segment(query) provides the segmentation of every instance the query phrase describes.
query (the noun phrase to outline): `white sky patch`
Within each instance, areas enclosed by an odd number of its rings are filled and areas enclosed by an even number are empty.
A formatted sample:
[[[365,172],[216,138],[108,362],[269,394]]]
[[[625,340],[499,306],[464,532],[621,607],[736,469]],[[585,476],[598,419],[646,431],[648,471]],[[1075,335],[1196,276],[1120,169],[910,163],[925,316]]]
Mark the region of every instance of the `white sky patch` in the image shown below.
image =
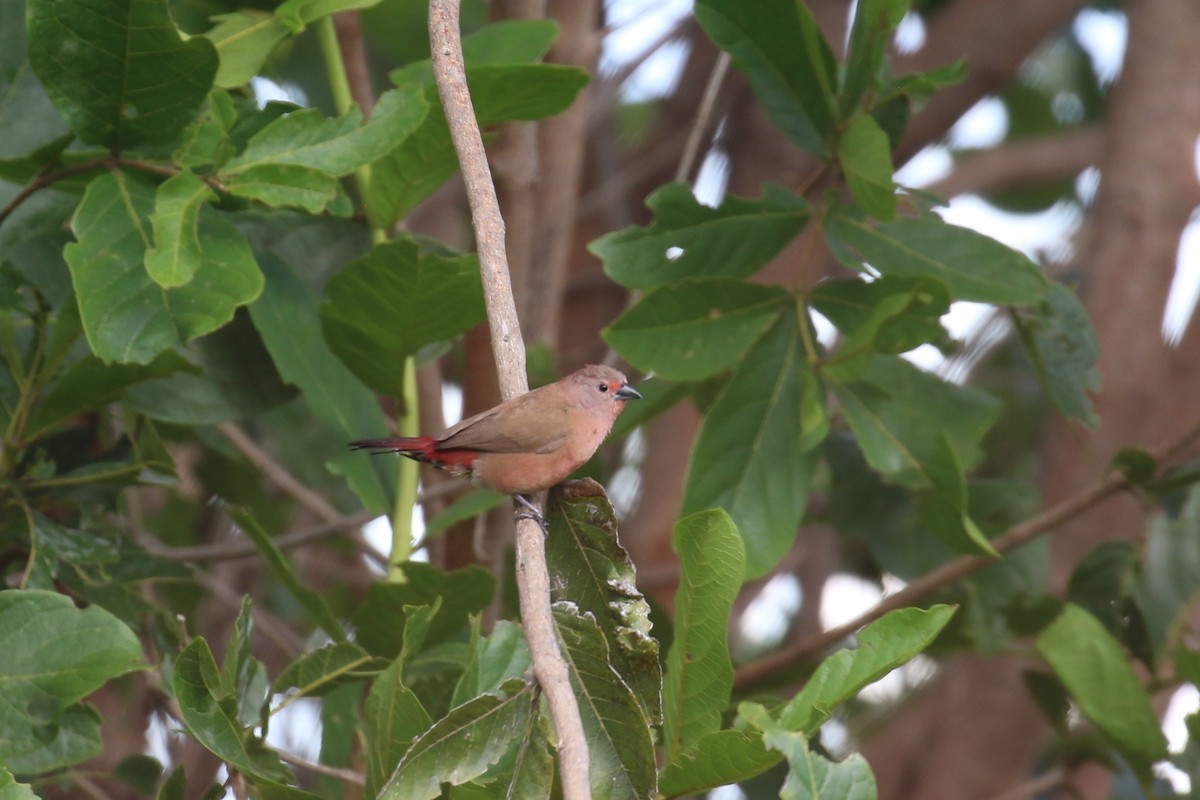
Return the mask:
[[[977,195],[964,194],[954,198],[947,207],[938,211],[947,222],[970,228],[992,237],[1039,261],[1047,259],[1060,260],[1069,255],[1069,241],[1083,221],[1082,214],[1074,203],[1060,202],[1041,212],[1030,214],[1020,214],[1004,211],[992,205]]]
[[[1175,272],[1165,307],[1162,325],[1163,339],[1174,346],[1181,340],[1193,315],[1197,300],[1200,296],[1200,208],[1192,211],[1190,220],[1181,234],[1176,257]]]
[[[823,629],[829,629],[850,621],[876,605],[882,597],[882,592],[877,584],[857,576],[845,573],[836,573],[828,578],[823,589],[821,608],[821,622]]]
[[[1175,753],[1182,752],[1188,741],[1185,718],[1200,709],[1200,693],[1194,685],[1188,684],[1180,687],[1172,696],[1162,720],[1162,729],[1167,739],[1170,752]],[[1171,783],[1176,792],[1182,795],[1189,795],[1192,788],[1192,782],[1189,775],[1170,764],[1161,763],[1155,766],[1155,773]]]
[[[314,698],[302,698],[292,702],[273,716],[268,731],[266,740],[269,745],[312,762],[319,761],[320,754],[322,725],[321,716],[321,701]],[[276,695],[272,700],[272,706],[276,705],[283,700],[283,695]]]
[[[894,178],[897,183],[915,188],[923,188],[949,175],[955,165],[949,149],[941,145],[932,145],[924,147],[895,172]]]
[[[722,150],[715,148],[710,148],[701,165],[696,177],[693,192],[699,202],[714,208],[719,206],[724,197],[727,186],[730,169],[730,164],[727,154]]]
[[[707,800],[746,800],[747,796],[737,785],[726,785],[710,790],[705,796]]]
[[[607,4],[607,16],[611,32],[605,37],[600,63],[600,73],[612,73],[621,66],[641,56],[645,49],[664,35],[692,10],[692,3],[687,0],[613,0]],[[667,93],[678,79],[686,49],[685,45],[680,43],[660,48],[632,75],[623,88],[623,97],[628,101],[640,101],[662,96]]]
[[[1084,9],[1077,16],[1073,24],[1073,33],[1089,56],[1093,67],[1102,85],[1112,84],[1120,74],[1125,52],[1128,35],[1128,25],[1126,16],[1123,12],[1093,9]]]
[[[257,102],[260,108],[265,107],[267,103],[272,101],[291,102],[303,107],[308,105],[308,101],[303,92],[298,87],[282,85],[262,76],[253,76],[250,82]]]
[[[1090,206],[1094,201],[1100,185],[1101,177],[1100,170],[1094,166],[1087,166],[1075,179],[1075,189],[1079,202],[1085,206]]]
[[[771,578],[756,597],[747,606],[740,620],[741,634],[747,642],[756,648],[768,648],[779,644],[785,635],[790,622],[801,606],[802,596],[800,583],[794,575],[781,573]]]
[[[969,149],[993,147],[1003,141],[1008,129],[1008,114],[1003,102],[998,97],[985,97],[979,101],[957,121],[948,134],[949,144],[956,149]]]
[[[922,49],[926,41],[926,25],[921,15],[910,11],[904,15],[894,32],[894,44],[897,51],[902,54],[911,54]]]

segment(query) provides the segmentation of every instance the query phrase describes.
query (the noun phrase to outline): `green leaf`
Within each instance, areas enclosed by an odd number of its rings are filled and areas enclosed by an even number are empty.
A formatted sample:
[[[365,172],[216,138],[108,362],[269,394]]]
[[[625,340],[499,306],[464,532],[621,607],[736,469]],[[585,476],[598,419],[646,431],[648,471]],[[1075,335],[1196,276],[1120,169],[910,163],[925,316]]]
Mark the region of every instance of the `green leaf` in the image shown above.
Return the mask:
[[[673,547],[679,558],[681,574],[675,602],[674,637],[667,659],[663,690],[664,700],[663,743],[666,763],[675,763],[682,754],[692,752],[703,737],[720,729],[722,715],[728,707],[734,676],[728,645],[728,627],[733,604],[741,587],[745,560],[742,540],[728,514],[719,509],[686,516],[674,524]]]
[[[761,0],[751,3],[740,0],[698,0],[694,12],[697,20],[711,39],[731,56],[733,61],[746,76],[775,125],[793,142],[819,157],[827,156],[827,142],[834,129],[836,112],[834,105],[836,66],[832,52],[806,5],[792,0]]]
[[[448,573],[418,562],[409,562],[403,567],[406,579],[404,583],[372,583],[368,589],[366,600],[357,609],[352,618],[357,643],[373,655],[394,659],[400,653],[405,633],[406,607],[432,605],[440,599],[441,604],[425,638],[430,643],[440,642],[465,628],[470,615],[482,612],[491,602],[495,589],[495,580],[487,571],[475,566]]]
[[[1174,518],[1164,515],[1157,516],[1151,521],[1142,556],[1140,570],[1134,579],[1133,595],[1146,623],[1151,644],[1156,653],[1161,652],[1168,642],[1169,634],[1195,605],[1200,581],[1200,488],[1193,488],[1188,492],[1183,506]]]
[[[4,765],[20,774],[35,774],[72,765],[100,753],[99,715],[79,702],[113,678],[141,668],[141,645],[132,630],[98,605],[79,610],[69,597],[52,592],[29,590],[0,591],[0,639],[6,643],[0,655],[4,702],[0,703],[0,748]]]
[[[628,288],[645,289],[694,277],[744,278],[754,274],[768,263],[804,228],[810,214],[807,202],[779,186],[766,185],[762,200],[750,200],[729,195],[716,209],[698,203],[687,183],[672,183],[655,190],[645,201],[656,217],[649,227],[633,227],[604,235],[589,244],[589,250],[603,261],[605,271],[612,279]]]
[[[862,630],[857,637],[857,648],[850,650],[843,650],[823,660],[805,686],[778,714],[779,723],[788,730],[811,735],[830,717],[834,708],[852,698],[864,687],[876,681],[922,652],[950,620],[956,610],[954,606],[938,605],[928,609],[908,608],[891,612]]]
[[[396,658],[372,683],[365,707],[367,746],[366,753],[366,768],[367,774],[366,797],[375,797],[406,753],[415,738],[430,728],[432,721],[417,697],[403,682],[403,662]]]
[[[241,609],[232,627],[220,675],[222,693],[232,696],[237,702],[237,718],[243,725],[250,726],[263,723],[266,718],[267,694],[269,683],[265,666],[252,655],[250,650],[253,633],[252,600],[246,594],[242,599]]]
[[[874,777],[866,760],[861,754],[853,753],[841,762],[833,762],[807,748],[807,735],[781,730],[773,730],[763,734],[764,744],[783,754],[789,765],[788,774],[780,793],[781,800],[874,800],[878,797]]]
[[[441,796],[441,784],[460,785],[481,775],[510,748],[519,729],[533,712],[534,687],[521,680],[514,680],[505,684],[500,692],[480,696],[453,710],[414,742],[379,795],[380,800],[427,800]]]
[[[609,658],[609,649],[593,615],[581,612],[570,602],[554,603],[554,620],[572,684],[578,699],[585,734],[589,747],[589,777],[593,797],[652,797],[656,790],[655,750],[650,735],[651,724],[630,687],[612,668]]]
[[[124,391],[124,405],[155,420],[186,425],[202,425],[249,418],[275,408],[296,396],[296,390],[284,384],[248,315],[239,313],[230,324],[193,342],[179,353],[186,358],[186,370],[176,371],[167,377],[138,382]],[[168,356],[160,355],[151,366]]]
[[[292,697],[323,696],[348,682],[360,680],[378,672],[380,663],[359,646],[349,641],[331,643],[314,651],[303,654],[284,669],[272,683],[272,692],[281,694],[292,688],[296,690]]]
[[[156,192],[155,206],[151,221],[153,226],[154,246],[145,252],[145,267],[151,278],[163,288],[172,288],[185,285],[192,280],[202,261],[202,248],[198,230],[200,209],[205,202],[217,196],[203,181],[188,170],[183,170],[160,184]]]
[[[227,181],[251,168],[269,164],[305,167],[336,177],[345,175],[385,155],[419,127],[431,108],[418,87],[402,87],[385,92],[380,98],[369,120],[363,123],[361,112],[355,108],[339,119],[326,119],[315,109],[298,110],[276,119],[250,138],[244,151],[225,165],[220,175],[222,181]]]
[[[0,764],[0,800],[40,800],[28,784],[18,783],[10,772],[4,766]]]
[[[1052,282],[1036,315],[1013,314],[1021,340],[1033,362],[1039,378],[1051,402],[1065,416],[1093,427],[1099,423],[1089,397],[1089,392],[1100,388],[1100,377],[1096,365],[1099,353],[1099,346],[1095,331],[1082,303],[1070,288],[1060,283]]]
[[[321,335],[317,297],[289,267],[275,257],[262,258],[262,267],[268,281],[262,297],[250,307],[250,314],[283,380],[300,389],[314,413],[346,441],[378,434],[386,428],[386,420],[373,395],[341,362],[329,349]],[[396,462],[381,458],[365,459],[348,452],[333,463],[334,470],[344,477],[367,508],[382,514],[391,507],[388,500],[391,487],[395,486]]]
[[[896,357],[875,355],[863,360],[861,368],[830,367],[823,371],[869,464],[889,481],[917,489],[929,489],[935,484],[927,464],[941,448],[941,435],[947,436],[964,469],[970,469],[980,458],[980,441],[995,419],[999,402],[982,391],[945,382]]]
[[[660,791],[664,796],[695,795],[717,787],[750,779],[762,773],[780,761],[780,756],[765,747],[761,734],[753,731],[728,729],[708,734],[700,739],[694,752],[682,756],[678,761],[665,766],[660,777]]]
[[[631,364],[645,372],[653,372],[668,379],[695,380],[707,377],[736,363],[778,316],[781,307],[791,296],[780,287],[746,283],[742,280],[703,277],[655,288],[602,332],[603,338]]]
[[[948,224],[933,214],[914,219],[901,218],[871,226],[843,212],[830,214],[826,220],[826,232],[835,251],[847,246],[857,251],[863,261],[884,275],[925,275],[938,279],[948,286],[956,299],[1007,305],[1032,305],[1043,301],[1048,284],[1038,267],[1026,256],[993,239],[966,228]]]
[[[843,116],[848,116],[867,92],[879,88],[892,33],[909,9],[910,0],[862,0],[856,6],[847,53],[840,95],[840,108]]]
[[[321,306],[321,319],[326,341],[335,354],[367,385],[381,394],[398,397],[403,394],[403,361],[430,343],[451,339],[463,333],[486,317],[477,258],[472,254],[449,258],[421,252],[417,242],[409,236],[378,245],[371,253],[348,264],[325,284],[327,300]]]
[[[275,13],[284,23],[293,34],[301,34],[307,25],[324,17],[346,11],[365,9],[377,5],[381,0],[286,0],[275,8]]]
[[[287,37],[289,32],[283,22],[274,14],[254,9],[244,9],[211,17],[217,24],[203,35],[214,45],[219,57],[219,67],[214,77],[215,86],[227,89],[233,89],[248,83],[263,67],[275,47]]]
[[[81,141],[120,150],[146,143],[163,143],[178,135],[192,119],[210,89],[217,67],[217,55],[210,42],[202,38],[182,39],[171,20],[164,0],[32,0],[27,5],[30,62],[49,96]]]
[[[264,558],[267,566],[276,578],[303,609],[310,620],[335,642],[346,642],[346,634],[321,595],[305,586],[296,574],[286,556],[254,518],[250,511],[246,509],[231,507],[229,511],[231,518],[256,546]]]
[[[900,354],[927,342],[941,344],[949,339],[940,319],[949,310],[951,298],[948,288],[938,280],[926,277],[885,276],[870,282],[857,279],[823,281],[808,295],[810,304],[845,334],[834,358],[840,360],[874,351],[885,354]]]
[[[1127,612],[1124,601],[1127,594],[1126,586],[1134,569],[1134,551],[1132,543],[1125,541],[1110,541],[1102,543],[1089,552],[1080,560],[1071,574],[1067,588],[1067,600],[1092,614],[1114,636],[1119,637],[1126,624]]]
[[[69,366],[49,388],[43,398],[34,409],[25,428],[25,441],[36,440],[53,428],[65,424],[82,411],[98,409],[120,398],[127,389],[140,383],[165,377],[191,366],[175,352],[165,352],[146,365],[120,364],[106,365],[94,356],[87,356]]]
[[[857,112],[850,119],[837,141],[837,157],[849,189],[859,205],[871,215],[881,220],[891,220],[895,215],[895,185],[892,178],[894,170],[891,157],[891,145],[887,135],[870,115],[863,112]]]
[[[389,228],[458,171],[458,163],[435,87],[429,86],[423,90],[432,109],[419,128],[387,155],[372,164],[371,182],[366,203],[373,225]],[[573,67],[538,64],[494,64],[467,68],[467,81],[479,124],[485,127],[502,121],[538,119],[556,114],[569,107],[588,80],[587,72]]]
[[[661,718],[661,677],[658,643],[651,635],[650,607],[636,588],[636,575],[632,562],[618,540],[616,516],[602,487],[592,481],[580,480],[554,488],[549,497],[546,515],[551,532],[546,541],[546,555],[549,572],[556,577],[551,599],[571,602],[580,612],[591,614],[607,645],[607,658],[612,668],[628,686],[636,699],[640,713],[655,725]]]
[[[238,699],[223,692],[220,674],[207,644],[203,638],[196,638],[185,647],[175,662],[171,680],[172,690],[178,703],[184,724],[193,737],[203,746],[231,766],[248,775],[271,781],[288,780],[288,774],[273,751],[267,749],[261,740],[247,732],[238,718]]]
[[[226,186],[231,194],[255,200],[274,207],[293,207],[302,209],[312,214],[322,213],[339,195],[339,185],[337,179],[325,173],[310,167],[290,164],[261,164],[244,169],[230,178]]]
[[[180,145],[172,155],[172,160],[181,168],[194,168],[223,163],[234,152],[229,135],[237,121],[237,110],[233,98],[225,91],[215,89],[210,92],[208,100],[200,114],[184,131]]]
[[[711,508],[723,508],[730,514],[746,545],[746,577],[762,576],[773,568],[792,545],[804,511],[815,458],[811,452],[801,452],[802,431],[800,413],[803,384],[812,378],[808,369],[794,311],[786,311],[766,336],[751,349],[706,413],[691,454],[681,511],[684,515]]]
[[[471,657],[456,687],[452,700],[452,705],[459,705],[478,695],[496,691],[507,680],[526,675],[531,665],[531,658],[523,631],[518,624],[505,620],[498,620],[490,636],[480,636],[478,618],[473,618],[472,623]]]
[[[454,525],[465,520],[472,519],[489,510],[496,507],[509,500],[509,496],[486,489],[476,489],[456,499],[428,521],[425,528],[424,537],[427,540]]]
[[[263,277],[243,236],[215,210],[203,208],[200,218],[203,280],[193,280],[186,286],[165,290],[151,279],[143,264],[150,241],[150,217],[155,195],[154,188],[121,172],[107,173],[92,179],[71,223],[77,241],[64,249],[79,303],[85,333],[93,352],[103,360],[145,364],[166,349],[209,332],[229,322],[237,306],[252,301],[263,289]]]
[[[1058,618],[1036,640],[1037,649],[1072,695],[1081,713],[1106,735],[1143,781],[1150,780],[1152,763],[1167,758],[1167,744],[1145,690],[1130,666],[1124,651],[1097,620],[1077,605],[1067,604]]]
[[[967,512],[967,486],[964,470],[950,439],[943,433],[926,460],[922,464],[925,476],[931,481],[931,489],[918,497],[918,512],[923,523],[958,553],[983,555],[997,558],[1001,557]]]

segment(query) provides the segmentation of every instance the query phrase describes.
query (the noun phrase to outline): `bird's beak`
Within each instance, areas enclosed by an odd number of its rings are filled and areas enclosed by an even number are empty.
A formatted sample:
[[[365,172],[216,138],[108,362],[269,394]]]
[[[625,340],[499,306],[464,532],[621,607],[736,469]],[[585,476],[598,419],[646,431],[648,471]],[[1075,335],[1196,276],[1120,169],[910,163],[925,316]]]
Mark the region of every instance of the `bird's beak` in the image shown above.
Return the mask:
[[[627,384],[624,384],[615,394],[616,397],[622,400],[640,399],[643,397],[636,390]]]

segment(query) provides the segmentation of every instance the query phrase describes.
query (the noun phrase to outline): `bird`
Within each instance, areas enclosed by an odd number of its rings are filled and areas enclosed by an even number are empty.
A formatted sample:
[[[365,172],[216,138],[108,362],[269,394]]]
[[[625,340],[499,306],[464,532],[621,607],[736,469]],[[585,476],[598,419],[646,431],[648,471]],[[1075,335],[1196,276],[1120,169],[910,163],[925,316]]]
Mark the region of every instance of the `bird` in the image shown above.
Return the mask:
[[[470,480],[475,485],[513,496],[527,511],[516,516],[534,519],[546,531],[546,522],[528,497],[562,482],[589,459],[603,441],[628,401],[642,398],[619,370],[603,365],[587,365],[555,382],[518,396],[453,425],[437,436],[389,437],[357,440],[349,443],[351,450],[370,450],[373,454],[396,453]]]

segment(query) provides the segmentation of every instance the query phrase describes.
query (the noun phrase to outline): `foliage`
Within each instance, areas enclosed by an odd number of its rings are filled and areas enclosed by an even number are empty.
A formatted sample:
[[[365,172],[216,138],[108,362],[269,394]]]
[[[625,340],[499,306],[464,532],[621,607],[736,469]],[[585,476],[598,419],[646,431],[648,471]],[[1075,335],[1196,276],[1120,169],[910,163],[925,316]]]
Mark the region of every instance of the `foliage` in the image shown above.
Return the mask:
[[[29,0],[0,6],[0,311],[0,566],[7,588],[0,592],[0,798],[47,795],[103,750],[99,712],[85,698],[106,684],[127,692],[142,671],[176,727],[260,797],[339,797],[342,785],[295,771],[266,738],[296,701],[321,701],[323,765],[362,770],[368,797],[555,796],[555,735],[519,625],[492,615],[499,576],[409,562],[355,598],[343,584],[316,591],[279,538],[297,509],[271,493],[235,432],[250,429],[314,492],[296,494],[328,517],[365,510],[411,516],[394,462],[345,453],[343,442],[388,429],[376,392],[413,421],[411,364],[441,356],[484,317],[477,258],[395,227],[458,168],[427,60],[399,65],[371,114],[256,103],[246,84],[314,27],[329,47],[333,12],[373,5],[372,0],[320,0],[222,13],[205,33],[182,36],[162,0]],[[804,3],[697,0],[696,20],[743,73],[776,127],[846,191],[806,199],[781,185],[705,207],[683,183],[664,184],[645,199],[653,221],[603,235],[589,245],[610,278],[638,298],[602,335],[630,366],[659,378],[621,421],[618,436],[682,401],[702,408],[673,534],[680,576],[670,618],[644,599],[607,497],[594,482],[553,491],[548,511],[555,625],[589,738],[593,796],[618,798],[692,794],[761,776],[781,764],[782,797],[874,798],[874,779],[861,755],[835,762],[819,743],[820,725],[860,703],[863,689],[931,647],[997,647],[1030,635],[1048,668],[1039,685],[1070,699],[1143,782],[1167,751],[1126,651],[1195,678],[1196,658],[1179,644],[1177,622],[1200,586],[1198,494],[1177,502],[1196,470],[1138,482],[1172,501],[1143,552],[1109,549],[1081,563],[1065,604],[1045,599],[1046,552],[1030,548],[960,582],[947,603],[892,611],[858,633],[855,643],[806,668],[804,688],[788,696],[749,696],[737,677],[735,602],[747,582],[778,570],[819,493],[830,498],[829,521],[868,549],[877,569],[912,578],[962,553],[998,557],[991,538],[1022,515],[1017,476],[985,472],[1003,399],[920,370],[902,356],[923,345],[954,348],[940,317],[959,300],[1004,307],[1047,399],[1069,418],[1090,425],[1096,344],[1079,301],[1022,253],[945,220],[894,181],[891,148],[911,108],[955,72],[894,75],[886,50],[907,0],[861,0],[841,65]],[[482,124],[547,117],[569,107],[589,78],[582,70],[540,63],[557,31],[543,21],[486,25],[466,38],[468,78]],[[227,642],[190,624],[229,593],[189,546],[200,523],[233,529],[256,549],[264,589],[226,608]],[[800,237],[819,237],[854,275],[803,288],[761,281],[761,271]],[[141,761],[140,793],[181,798],[190,775]],[[463,498],[427,529],[429,537],[500,502],[485,493]],[[260,655],[268,638],[287,658],[270,670]],[[817,314],[839,331],[837,345],[821,344]],[[359,552],[329,546],[330,558],[358,561]]]

